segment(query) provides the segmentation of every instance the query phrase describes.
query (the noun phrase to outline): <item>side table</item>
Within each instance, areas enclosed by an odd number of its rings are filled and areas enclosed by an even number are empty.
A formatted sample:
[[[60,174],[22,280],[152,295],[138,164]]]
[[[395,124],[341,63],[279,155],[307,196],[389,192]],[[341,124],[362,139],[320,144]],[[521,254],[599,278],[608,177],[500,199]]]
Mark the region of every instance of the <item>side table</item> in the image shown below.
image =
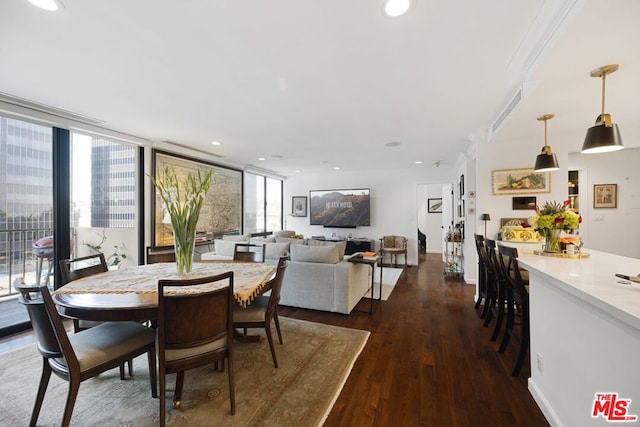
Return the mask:
[[[364,257],[362,253],[357,253],[348,259],[348,261],[357,264],[366,264],[372,267],[372,271],[371,288],[370,307],[369,314],[373,314],[374,294],[374,283],[375,269],[376,265],[379,265],[380,271],[380,283],[378,301],[382,301],[382,274],[383,266],[380,255],[370,256]]]

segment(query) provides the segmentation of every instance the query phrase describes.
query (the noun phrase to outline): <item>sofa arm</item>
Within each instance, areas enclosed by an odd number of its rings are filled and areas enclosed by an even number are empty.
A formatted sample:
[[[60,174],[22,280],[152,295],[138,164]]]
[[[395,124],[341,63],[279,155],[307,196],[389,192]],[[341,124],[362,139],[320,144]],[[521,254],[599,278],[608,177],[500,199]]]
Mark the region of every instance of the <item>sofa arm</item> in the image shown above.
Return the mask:
[[[371,286],[371,266],[364,264],[358,264],[349,262],[345,260],[335,264],[334,276],[335,284],[334,294],[336,311],[345,314],[349,314]]]

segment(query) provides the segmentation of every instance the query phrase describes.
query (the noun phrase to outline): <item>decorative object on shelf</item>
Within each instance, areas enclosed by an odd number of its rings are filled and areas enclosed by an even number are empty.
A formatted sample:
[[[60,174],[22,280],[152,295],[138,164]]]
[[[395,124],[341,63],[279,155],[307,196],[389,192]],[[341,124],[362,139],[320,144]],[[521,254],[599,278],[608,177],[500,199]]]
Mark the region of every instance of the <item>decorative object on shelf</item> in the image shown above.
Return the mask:
[[[533,168],[523,168],[519,169],[492,170],[492,194],[497,195],[516,194],[539,193],[547,193],[551,192],[551,179],[550,172],[535,172]]]
[[[292,196],[292,217],[307,217],[307,196]]]
[[[553,118],[555,114],[545,114],[536,118],[538,121],[544,121],[544,134],[545,138],[543,147],[540,154],[536,158],[536,163],[535,161],[534,171],[539,172],[543,172],[559,170],[559,165],[555,153],[553,153],[551,147],[547,143],[547,121]]]
[[[428,203],[428,213],[442,213],[442,198],[431,198],[427,199]]]
[[[594,187],[594,201],[593,208],[617,208],[617,184],[595,184]]]
[[[540,234],[545,237],[544,251],[552,253],[561,253],[560,242],[560,234],[562,231],[571,232],[577,228],[581,222],[581,216],[568,209],[570,203],[567,199],[563,203],[552,201],[545,203],[542,208],[535,207],[536,214],[528,218],[528,225],[535,229]]]
[[[196,228],[203,202],[210,187],[212,174],[211,170],[204,172],[200,171],[196,174],[188,173],[184,181],[179,183],[174,168],[166,166],[162,172],[161,176],[157,178],[150,178],[160,194],[171,220],[178,273],[181,275],[191,273],[195,243]]]
[[[485,213],[480,216],[480,220],[484,222],[484,236],[487,237],[487,232],[486,228],[487,224],[486,223],[491,220],[490,215],[491,214]]]
[[[610,114],[605,113],[605,87],[606,75],[614,72],[618,70],[618,64],[606,65],[594,70],[590,73],[591,77],[602,77],[602,112],[597,118],[594,126],[588,129],[586,135],[581,152],[585,154],[610,152],[620,150],[624,148],[617,124],[613,123]]]

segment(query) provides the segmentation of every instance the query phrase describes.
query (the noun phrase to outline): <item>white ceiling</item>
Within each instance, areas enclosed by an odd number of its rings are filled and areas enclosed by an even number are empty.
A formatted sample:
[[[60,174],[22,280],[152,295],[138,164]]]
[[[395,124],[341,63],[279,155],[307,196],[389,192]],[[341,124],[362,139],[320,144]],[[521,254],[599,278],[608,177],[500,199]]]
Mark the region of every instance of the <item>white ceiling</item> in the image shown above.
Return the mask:
[[[640,141],[626,138],[625,127],[640,127],[638,103],[640,84],[640,0],[484,0],[416,0],[407,15],[395,19],[383,15],[383,0],[283,0],[255,1],[63,0],[65,9],[56,13],[39,10],[25,0],[0,1],[0,92],[102,120],[101,126],[154,141],[172,141],[220,156],[226,162],[240,166],[251,164],[288,176],[297,173],[331,171],[336,165],[347,171],[373,171],[383,168],[433,168],[436,160],[452,166],[473,140],[484,140],[488,128],[518,88],[536,82],[536,88],[494,139],[542,139],[542,127],[534,117],[551,111],[557,115],[549,127],[558,135],[592,126],[600,108],[600,81],[589,77],[590,70],[609,63],[620,63],[620,70],[607,79],[607,108],[619,126],[626,146],[640,145]],[[546,54],[536,55],[550,37],[552,47]],[[393,140],[402,143],[396,147],[384,146]],[[577,152],[582,141],[571,141]],[[217,148],[210,144],[215,140],[224,143]]]

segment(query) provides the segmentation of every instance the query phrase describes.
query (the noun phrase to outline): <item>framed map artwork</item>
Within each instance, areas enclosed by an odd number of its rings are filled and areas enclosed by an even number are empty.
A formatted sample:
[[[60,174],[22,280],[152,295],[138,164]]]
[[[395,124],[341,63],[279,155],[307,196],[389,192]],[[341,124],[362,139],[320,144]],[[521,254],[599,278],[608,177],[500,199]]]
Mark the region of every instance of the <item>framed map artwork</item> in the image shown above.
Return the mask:
[[[167,166],[174,169],[180,183],[184,181],[188,173],[212,170],[211,186],[206,195],[200,214],[196,229],[196,242],[204,240],[210,240],[223,234],[242,233],[242,199],[243,177],[242,171],[158,150],[153,150],[153,173],[156,178]],[[170,220],[159,194],[153,186],[154,196],[152,200],[152,216],[153,246],[173,245],[173,231]]]

